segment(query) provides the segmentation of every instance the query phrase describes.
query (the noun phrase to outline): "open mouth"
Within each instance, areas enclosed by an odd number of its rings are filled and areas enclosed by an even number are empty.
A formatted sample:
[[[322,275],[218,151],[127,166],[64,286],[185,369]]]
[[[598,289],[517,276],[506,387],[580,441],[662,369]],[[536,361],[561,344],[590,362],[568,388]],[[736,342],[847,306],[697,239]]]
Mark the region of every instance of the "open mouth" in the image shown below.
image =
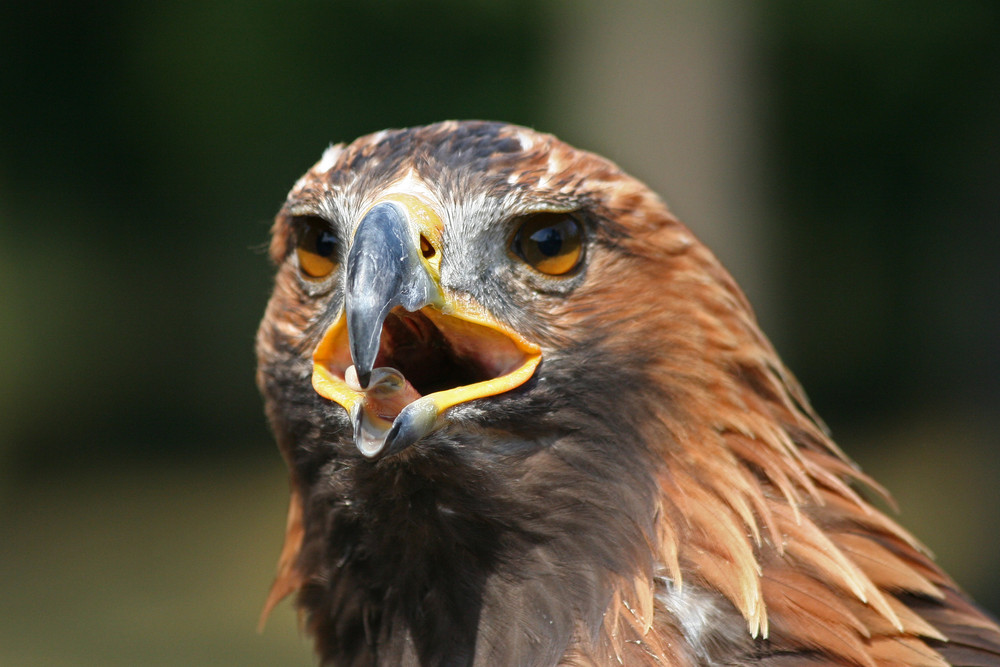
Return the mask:
[[[461,336],[457,330],[451,331],[449,336],[436,326],[427,315],[420,311],[412,314],[397,307],[386,319],[383,326],[380,348],[376,361],[377,367],[390,367],[398,370],[421,396],[498,377],[508,372],[507,364],[497,364],[478,352],[498,348],[507,353],[515,365],[520,359],[520,354],[508,340],[476,325],[469,325],[479,330],[476,336]],[[479,346],[467,343],[478,340]]]
[[[398,451],[436,428],[444,411],[457,404],[502,393],[521,385],[532,375],[540,360],[539,347],[492,321],[473,321],[474,315],[446,314],[429,305],[412,313],[398,306],[386,316],[382,325],[375,365],[367,387],[361,387],[350,353],[347,329],[342,315],[330,328],[314,354],[313,385],[317,392],[344,407],[353,418],[356,444],[366,456],[383,455],[389,451]]]

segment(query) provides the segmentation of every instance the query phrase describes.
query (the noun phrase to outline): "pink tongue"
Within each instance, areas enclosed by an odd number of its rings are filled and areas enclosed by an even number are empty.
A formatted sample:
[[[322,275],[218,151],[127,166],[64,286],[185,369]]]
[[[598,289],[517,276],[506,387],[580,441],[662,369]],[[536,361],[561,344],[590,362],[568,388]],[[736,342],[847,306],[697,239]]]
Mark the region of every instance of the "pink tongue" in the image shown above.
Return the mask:
[[[351,365],[345,372],[345,382],[353,389],[364,393],[363,405],[369,416],[378,417],[391,423],[407,405],[408,405],[422,396],[405,378],[399,371],[390,367],[382,367],[373,369],[368,388],[363,390],[359,384],[355,367]]]

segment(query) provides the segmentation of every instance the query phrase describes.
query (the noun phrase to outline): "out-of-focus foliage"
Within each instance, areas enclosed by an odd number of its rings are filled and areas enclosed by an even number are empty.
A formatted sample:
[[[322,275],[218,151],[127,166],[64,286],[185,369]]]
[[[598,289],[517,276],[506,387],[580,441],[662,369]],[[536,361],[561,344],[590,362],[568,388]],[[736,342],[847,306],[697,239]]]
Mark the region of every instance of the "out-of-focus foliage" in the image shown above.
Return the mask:
[[[790,2],[776,3],[766,15],[769,51],[766,70],[773,84],[765,101],[774,160],[774,198],[782,207],[780,260],[790,309],[787,361],[808,379],[811,394],[854,415],[874,415],[939,400],[945,395],[996,415],[1000,398],[1000,276],[997,259],[1000,244],[1000,8],[996,2],[941,3],[921,0],[908,3],[832,3],[816,6]]]

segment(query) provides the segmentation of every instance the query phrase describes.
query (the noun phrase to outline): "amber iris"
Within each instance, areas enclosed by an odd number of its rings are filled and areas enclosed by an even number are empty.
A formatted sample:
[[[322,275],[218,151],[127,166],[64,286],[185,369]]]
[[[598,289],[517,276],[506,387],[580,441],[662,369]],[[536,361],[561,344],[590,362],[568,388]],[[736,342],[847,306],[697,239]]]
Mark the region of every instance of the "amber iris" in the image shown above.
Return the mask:
[[[296,251],[299,267],[303,276],[310,280],[322,280],[331,274],[337,266],[337,250],[338,240],[331,230],[327,222],[319,218],[310,217],[297,220],[298,226],[296,242]]]
[[[571,215],[564,213],[537,213],[525,217],[515,234],[512,246],[514,252],[532,267],[542,273],[555,276],[566,274],[576,268],[583,254],[583,231],[581,226]]]

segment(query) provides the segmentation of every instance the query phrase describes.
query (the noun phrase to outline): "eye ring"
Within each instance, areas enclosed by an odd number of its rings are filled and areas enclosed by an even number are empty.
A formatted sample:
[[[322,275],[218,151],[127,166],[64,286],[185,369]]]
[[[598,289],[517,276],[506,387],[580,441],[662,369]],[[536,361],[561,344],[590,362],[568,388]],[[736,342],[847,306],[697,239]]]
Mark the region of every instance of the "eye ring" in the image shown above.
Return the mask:
[[[582,261],[584,249],[584,226],[570,214],[562,212],[538,212],[521,217],[511,243],[511,249],[514,254],[538,272],[552,276],[562,276],[568,274],[578,267]]]
[[[338,253],[340,242],[333,232],[329,223],[321,218],[313,216],[296,218],[295,249],[300,275],[306,280],[313,282],[321,282],[334,272],[338,265]]]

